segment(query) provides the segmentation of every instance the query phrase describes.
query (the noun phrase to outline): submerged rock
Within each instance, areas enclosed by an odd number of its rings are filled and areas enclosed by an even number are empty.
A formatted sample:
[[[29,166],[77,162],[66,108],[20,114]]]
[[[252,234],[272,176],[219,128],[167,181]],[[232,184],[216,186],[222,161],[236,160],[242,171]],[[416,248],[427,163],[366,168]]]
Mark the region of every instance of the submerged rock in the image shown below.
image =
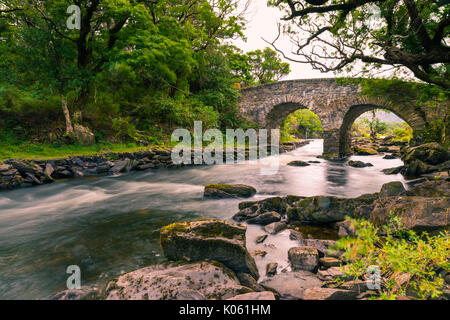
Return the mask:
[[[274,262],[273,262],[266,265],[266,275],[268,276],[272,276],[276,274],[277,272],[278,263]]]
[[[365,163],[361,161],[356,161],[350,160],[348,163],[349,166],[360,168],[368,167],[372,167],[373,165],[370,163]]]
[[[299,160],[295,160],[290,162],[286,165],[293,166],[301,166],[301,167],[305,166],[309,166],[310,164],[307,162]]]
[[[396,167],[384,169],[382,171],[384,174],[389,175],[401,173],[401,172],[404,168],[404,166],[400,166]]]
[[[256,194],[256,189],[250,186],[245,185],[241,184],[206,184],[204,192],[204,197],[213,198],[240,198],[238,197],[246,198],[251,197]]]
[[[199,220],[179,222],[163,227],[160,236],[160,243],[166,257],[172,260],[199,261],[208,259],[217,260],[236,272],[242,272],[251,274],[256,279],[260,278],[258,272],[254,259],[250,256],[245,246],[246,242],[246,227],[235,223],[213,219],[201,219]]]
[[[249,288],[242,286],[234,273],[223,265],[217,262],[199,262],[195,263],[178,266],[153,266],[137,270],[123,275],[108,284],[106,299],[109,300],[193,300],[216,299],[225,299],[233,297],[240,294],[252,292]]]

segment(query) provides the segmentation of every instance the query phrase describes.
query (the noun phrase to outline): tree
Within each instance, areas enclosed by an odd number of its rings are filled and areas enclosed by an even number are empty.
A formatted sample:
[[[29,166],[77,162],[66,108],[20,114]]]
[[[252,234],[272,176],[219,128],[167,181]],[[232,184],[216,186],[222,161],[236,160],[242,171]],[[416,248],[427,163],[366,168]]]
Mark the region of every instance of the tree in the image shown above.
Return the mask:
[[[336,71],[351,71],[359,61],[365,64],[360,72],[365,73],[386,66],[396,71],[406,68],[417,78],[425,82],[438,85],[446,89],[450,89],[450,49],[448,45],[450,18],[450,6],[446,0],[425,0],[421,1],[407,0],[335,0],[331,1],[317,0],[269,0],[268,4],[279,8],[287,14],[283,19],[287,24],[279,27],[279,35],[271,43],[277,51],[284,53],[275,46],[282,31],[291,38],[296,47],[294,54],[300,58],[285,57],[292,61],[311,64],[313,68],[323,72]]]
[[[363,117],[362,119],[362,123],[367,125],[369,128],[370,133],[370,137],[373,141],[376,140],[377,134],[379,134],[384,133],[387,127],[386,123],[379,120],[376,115],[376,111],[375,109],[371,111],[371,114],[370,119]]]
[[[281,58],[278,56],[277,52],[267,47],[263,51],[259,50],[251,51],[246,54],[250,68],[250,72],[252,76],[258,84],[262,84],[280,80],[283,77],[290,73],[290,67],[288,63],[282,62]]]

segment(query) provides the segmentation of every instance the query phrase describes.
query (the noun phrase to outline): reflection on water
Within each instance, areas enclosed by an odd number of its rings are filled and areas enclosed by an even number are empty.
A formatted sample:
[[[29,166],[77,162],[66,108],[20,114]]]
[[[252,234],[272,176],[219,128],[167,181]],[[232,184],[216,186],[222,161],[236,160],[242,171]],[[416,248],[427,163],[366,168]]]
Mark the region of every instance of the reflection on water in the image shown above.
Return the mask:
[[[157,171],[135,172],[123,176],[94,179],[73,180],[27,189],[21,189],[0,194],[0,299],[38,299],[50,297],[59,290],[64,290],[67,276],[65,272],[68,265],[75,264],[81,266],[82,284],[89,284],[100,279],[108,279],[128,271],[158,262],[163,259],[159,245],[159,231],[161,227],[174,221],[199,217],[214,217],[229,220],[238,210],[238,204],[241,200],[232,199],[216,200],[202,200],[203,186],[208,183],[242,183],[254,186],[259,191],[252,199],[257,200],[270,196],[294,194],[303,196],[326,195],[345,197],[355,197],[365,193],[377,192],[383,183],[395,180],[404,181],[401,175],[383,175],[381,169],[402,165],[401,160],[383,160],[381,156],[356,156],[351,159],[372,163],[374,167],[356,168],[315,158],[322,153],[322,140],[313,140],[311,144],[280,156],[278,173],[274,175],[261,175],[260,169],[277,161],[271,157],[265,162],[253,161],[231,165],[202,166],[172,170],[161,169]],[[269,236],[267,243],[287,248],[296,244],[288,240],[288,230],[276,236]],[[321,161],[306,167],[294,167],[285,165],[292,160]],[[249,241],[262,232],[259,226],[250,226],[248,233]],[[287,258],[274,251],[273,256],[281,266],[287,265]],[[258,266],[262,266],[262,261],[257,261]]]

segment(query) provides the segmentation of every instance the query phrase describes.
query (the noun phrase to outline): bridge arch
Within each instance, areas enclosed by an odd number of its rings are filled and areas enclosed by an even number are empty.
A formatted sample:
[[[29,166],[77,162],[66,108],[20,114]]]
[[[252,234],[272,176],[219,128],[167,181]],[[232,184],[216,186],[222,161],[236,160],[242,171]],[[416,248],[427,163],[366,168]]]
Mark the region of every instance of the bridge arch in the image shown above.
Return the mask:
[[[272,129],[280,129],[281,122],[291,113],[298,109],[306,108],[318,115],[322,123],[324,134],[324,155],[335,156],[343,156],[349,153],[349,131],[353,123],[362,113],[375,109],[386,109],[393,112],[408,123],[414,131],[425,128],[424,115],[408,104],[395,104],[384,97],[368,98],[360,94],[360,87],[356,85],[339,84],[335,79],[307,79],[305,80],[292,80],[276,82],[248,88],[241,90],[241,97],[239,107],[242,116],[257,123],[261,128]]]

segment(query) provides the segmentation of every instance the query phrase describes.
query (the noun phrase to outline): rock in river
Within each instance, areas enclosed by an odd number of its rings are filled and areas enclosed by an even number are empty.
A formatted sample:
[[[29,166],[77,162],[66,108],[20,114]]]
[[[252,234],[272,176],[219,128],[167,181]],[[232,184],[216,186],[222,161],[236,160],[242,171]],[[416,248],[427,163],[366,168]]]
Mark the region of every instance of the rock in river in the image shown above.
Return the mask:
[[[358,168],[369,167],[374,166],[370,163],[365,163],[361,161],[357,161],[351,160],[348,162],[348,165],[354,167]]]
[[[394,182],[384,183],[382,187],[379,194],[380,197],[387,197],[396,196],[401,194],[405,192],[406,190],[403,185],[400,181],[392,181]]]
[[[234,271],[251,274],[256,280],[260,277],[254,260],[245,247],[246,241],[246,227],[235,223],[213,219],[201,219],[199,220],[179,222],[163,227],[161,231],[160,240],[161,246],[167,258],[173,260],[200,261],[210,259],[219,261]]]
[[[246,198],[251,197],[256,193],[256,189],[250,186],[245,185],[241,184],[206,184],[204,192],[204,197],[211,198],[240,198],[238,197]]]
[[[288,253],[288,257],[291,264],[292,270],[296,271],[297,270],[304,270],[311,271],[315,270],[318,266],[319,262],[319,253],[316,247],[308,246],[303,246],[301,247],[296,247],[289,249]]]
[[[310,164],[306,162],[299,160],[294,160],[296,161],[292,161],[287,164],[287,165],[292,166],[309,166]]]

